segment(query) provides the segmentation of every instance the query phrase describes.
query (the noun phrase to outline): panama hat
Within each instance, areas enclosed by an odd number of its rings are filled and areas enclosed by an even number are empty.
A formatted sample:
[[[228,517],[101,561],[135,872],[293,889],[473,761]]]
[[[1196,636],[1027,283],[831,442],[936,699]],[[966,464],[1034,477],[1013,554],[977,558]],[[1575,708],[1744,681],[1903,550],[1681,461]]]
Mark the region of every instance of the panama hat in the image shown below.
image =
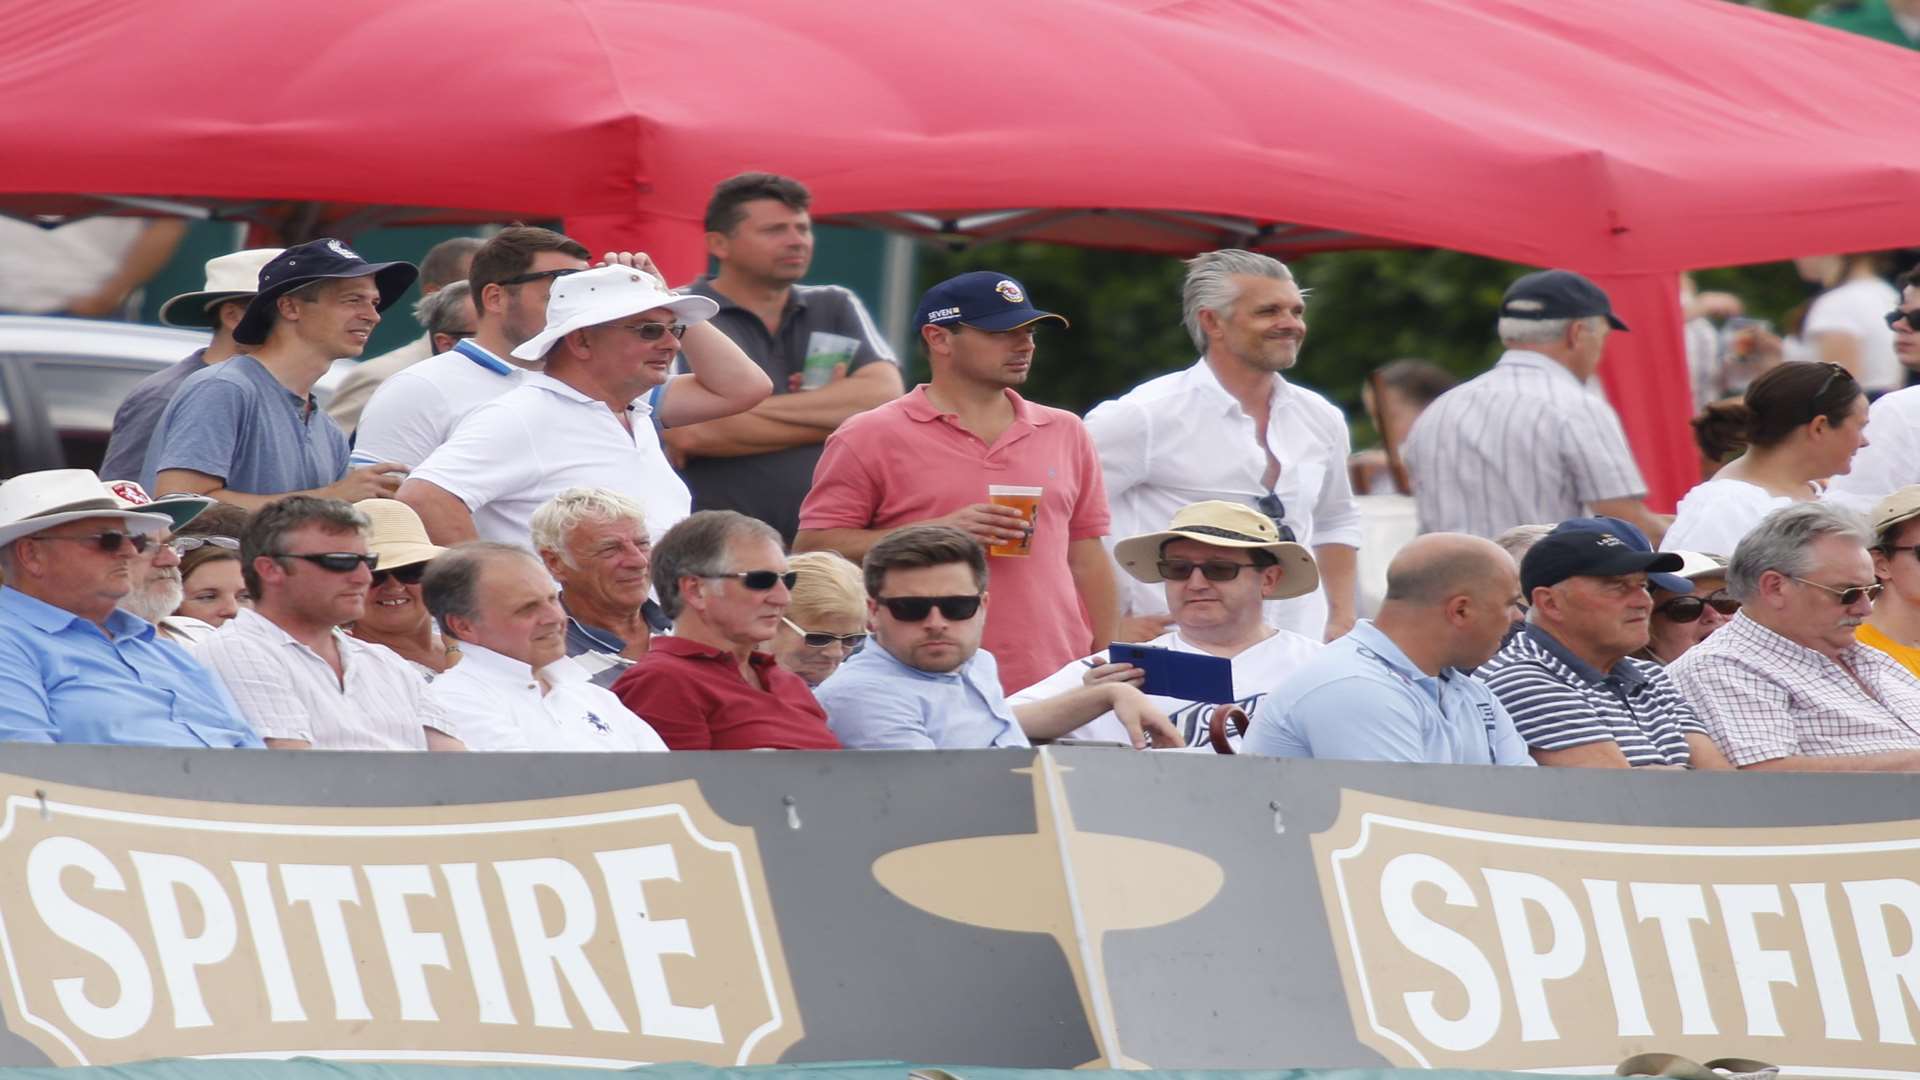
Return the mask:
[[[266,264],[283,252],[281,248],[263,248],[238,251],[215,257],[205,263],[206,283],[203,290],[176,295],[165,302],[159,310],[159,320],[168,325],[210,328],[217,324],[215,309],[224,301],[251,299],[257,291],[259,273]]]
[[[626,266],[609,265],[562,276],[553,282],[547,308],[547,326],[537,335],[512,350],[513,357],[530,361],[541,360],[555,343],[573,331],[659,308],[672,310],[682,323],[700,323],[713,317],[719,310],[717,303],[703,296],[674,294],[650,273]]]
[[[354,507],[368,518],[370,524],[368,542],[369,550],[378,557],[378,566],[382,571],[428,561],[440,555],[445,549],[432,543],[420,518],[409,504],[392,499],[376,498],[355,502]]]
[[[1276,557],[1284,575],[1269,599],[1284,599],[1308,594],[1320,585],[1317,565],[1307,547],[1289,539],[1282,539],[1272,519],[1250,506],[1219,500],[1196,502],[1179,509],[1167,530],[1126,538],[1115,544],[1114,557],[1131,576],[1144,583],[1163,582],[1157,566],[1164,543],[1177,539],[1187,539],[1212,546],[1268,551]]]
[[[126,510],[116,496],[107,490],[93,470],[63,469],[24,473],[0,484],[0,546],[70,521],[107,517],[124,520],[131,532],[151,535],[170,528],[173,519],[163,513],[145,513]]]

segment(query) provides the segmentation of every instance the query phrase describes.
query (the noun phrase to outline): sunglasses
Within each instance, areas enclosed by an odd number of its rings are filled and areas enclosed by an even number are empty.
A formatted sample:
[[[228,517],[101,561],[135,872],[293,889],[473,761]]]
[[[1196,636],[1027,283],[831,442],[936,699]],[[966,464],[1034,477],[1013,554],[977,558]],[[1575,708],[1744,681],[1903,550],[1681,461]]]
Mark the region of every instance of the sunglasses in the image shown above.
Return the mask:
[[[1884,583],[1877,583],[1866,586],[1856,586],[1837,588],[1816,582],[1789,575],[1789,579],[1804,585],[1812,586],[1835,596],[1841,605],[1850,607],[1858,603],[1863,599],[1870,601],[1876,598],[1885,587]]]
[[[861,647],[868,635],[864,632],[846,635],[838,635],[822,632],[808,631],[791,620],[783,617],[782,622],[795,632],[801,634],[804,643],[808,648],[823,649],[836,642],[840,643],[850,654]]]
[[[351,572],[363,563],[370,570],[376,569],[379,558],[377,554],[363,554],[347,552],[330,552],[328,553],[271,553],[269,557],[298,559],[309,562],[331,572],[344,574]]]
[[[210,535],[176,537],[169,541],[169,546],[180,556],[200,548],[209,546],[231,551],[239,551],[240,543],[236,538]]]
[[[119,554],[124,544],[131,544],[135,554],[144,554],[154,541],[153,537],[143,534],[133,534],[116,531],[107,531],[99,533],[78,535],[39,535],[31,538],[39,540],[79,541],[92,543],[104,554]]]
[[[1898,329],[1900,324],[1903,320],[1909,330],[1920,330],[1920,314],[1920,310],[1909,311],[1896,308],[1886,313],[1884,317],[1886,324],[1891,328]]]
[[[924,621],[936,607],[945,620],[957,622],[971,619],[979,610],[982,600],[981,595],[958,595],[934,597],[881,597],[876,600],[887,608],[892,617],[898,621],[911,623]]]
[[[1275,494],[1269,493],[1257,498],[1254,503],[1255,508],[1261,513],[1270,518],[1277,531],[1279,540],[1287,542],[1296,542],[1296,536],[1292,529],[1282,521],[1286,512],[1283,502]]]
[[[545,279],[555,279],[581,272],[581,268],[560,268],[541,271],[524,273],[499,280],[497,284],[504,286],[511,286],[524,284]]]
[[[1161,577],[1166,581],[1187,582],[1195,569],[1199,569],[1206,580],[1213,582],[1226,582],[1237,578],[1242,570],[1254,564],[1222,560],[1199,563],[1181,560],[1159,561],[1156,566]]]
[[[403,585],[412,586],[420,583],[428,566],[427,562],[419,562],[388,570],[375,570],[372,579],[372,586],[377,588],[385,584],[390,577]]]
[[[627,330],[636,334],[644,341],[653,342],[661,339],[669,333],[676,339],[683,339],[688,328],[686,324],[670,324],[655,322],[647,322],[636,325],[616,324],[617,328]]]
[[[739,579],[747,589],[755,591],[770,591],[777,583],[784,584],[790,591],[797,580],[797,572],[777,572],[769,570],[752,571],[707,575],[702,576],[714,579]]]
[[[1673,598],[1655,607],[1654,614],[1663,616],[1674,623],[1691,623],[1697,621],[1709,606],[1722,616],[1732,616],[1740,610],[1741,602],[1731,597],[1723,588],[1704,596],[1684,595]]]

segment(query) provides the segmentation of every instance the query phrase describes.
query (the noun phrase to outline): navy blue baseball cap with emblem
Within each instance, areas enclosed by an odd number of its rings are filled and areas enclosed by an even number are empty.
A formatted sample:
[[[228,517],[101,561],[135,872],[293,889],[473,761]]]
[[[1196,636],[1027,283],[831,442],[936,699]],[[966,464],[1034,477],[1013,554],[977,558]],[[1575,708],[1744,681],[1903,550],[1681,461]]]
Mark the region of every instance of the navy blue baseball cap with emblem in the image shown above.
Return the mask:
[[[415,265],[402,261],[369,263],[340,239],[321,238],[286,249],[260,269],[258,289],[233,333],[237,343],[255,345],[264,343],[273,321],[272,316],[278,297],[311,281],[374,276],[380,296],[377,309],[383,311],[399,300],[419,275]]]
[[[996,271],[982,270],[962,274],[936,284],[924,293],[916,310],[915,330],[927,325],[946,326],[962,325],[986,331],[1006,331],[1047,319],[1057,320],[1064,328],[1069,322],[1062,316],[1033,307],[1022,284],[1010,276]]]
[[[1637,550],[1612,532],[1595,529],[1570,528],[1565,531],[1557,529],[1534,544],[1522,559],[1520,574],[1523,593],[1530,598],[1536,588],[1550,587],[1575,576],[1609,577],[1639,572],[1669,572],[1681,569],[1685,561],[1677,554]]]
[[[1556,533],[1575,531],[1597,531],[1609,533],[1619,538],[1636,551],[1651,552],[1655,550],[1647,536],[1630,522],[1610,515],[1568,519],[1558,524],[1551,532]],[[1667,573],[1649,572],[1649,583],[1653,586],[1671,593],[1684,594],[1692,591],[1694,585],[1686,578]]]
[[[1613,329],[1627,332],[1628,326],[1614,314],[1607,293],[1583,275],[1568,270],[1553,269],[1527,274],[1514,281],[1503,295],[1500,314],[1506,317],[1541,320],[1604,316]]]

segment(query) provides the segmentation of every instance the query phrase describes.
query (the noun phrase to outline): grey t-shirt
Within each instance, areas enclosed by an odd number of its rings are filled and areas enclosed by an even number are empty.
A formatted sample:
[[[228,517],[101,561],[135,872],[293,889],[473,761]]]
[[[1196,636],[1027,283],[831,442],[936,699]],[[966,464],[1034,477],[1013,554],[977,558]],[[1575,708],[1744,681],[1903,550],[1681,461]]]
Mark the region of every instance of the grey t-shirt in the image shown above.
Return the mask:
[[[818,355],[851,354],[846,361],[849,374],[870,363],[897,361],[856,294],[841,286],[794,286],[776,334],[769,333],[763,320],[713,289],[710,280],[701,278],[685,291],[713,299],[721,308],[712,321],[769,375],[775,395],[789,393],[789,375],[803,372],[810,351]],[[798,525],[799,512],[823,448],[818,444],[747,456],[691,459],[682,472],[692,494],[693,510],[728,509],[771,523],[790,544]]]
[[[153,434],[162,412],[185,380],[207,367],[204,347],[182,360],[147,377],[130,392],[116,411],[108,444],[99,474],[104,481],[140,481]]]
[[[349,442],[335,422],[308,399],[291,392],[252,356],[243,354],[187,378],[162,413],[148,452],[140,481],[152,492],[158,472],[170,469],[187,469],[219,478],[228,490],[268,496],[322,487],[341,479],[347,470]]]

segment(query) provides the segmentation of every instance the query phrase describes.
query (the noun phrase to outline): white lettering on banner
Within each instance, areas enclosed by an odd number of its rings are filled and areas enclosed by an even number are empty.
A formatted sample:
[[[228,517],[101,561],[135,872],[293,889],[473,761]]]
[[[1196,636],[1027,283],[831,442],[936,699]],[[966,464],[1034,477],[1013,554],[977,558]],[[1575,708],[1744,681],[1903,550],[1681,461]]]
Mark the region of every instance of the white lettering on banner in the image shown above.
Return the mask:
[[[1714,1058],[1735,1045],[1742,1054],[1793,1063],[1794,1071],[1858,1077],[1920,1076],[1914,1055],[1920,995],[1920,822],[1775,829],[1605,826],[1505,817],[1416,804],[1348,791],[1334,826],[1312,839],[1357,1034],[1400,1066],[1588,1071],[1650,1048]]]
[[[152,979],[143,953],[130,934],[118,924],[74,902],[62,888],[63,871],[74,867],[90,875],[94,888],[125,892],[126,885],[119,871],[101,851],[83,842],[63,837],[53,837],[36,844],[27,861],[27,882],[32,904],[48,928],[61,939],[106,963],[118,985],[110,995],[97,986],[90,997],[81,977],[55,978],[50,985],[67,1017],[80,1031],[99,1039],[123,1039],[145,1027],[151,1018],[154,1000]],[[95,997],[113,1004],[95,1005]]]

